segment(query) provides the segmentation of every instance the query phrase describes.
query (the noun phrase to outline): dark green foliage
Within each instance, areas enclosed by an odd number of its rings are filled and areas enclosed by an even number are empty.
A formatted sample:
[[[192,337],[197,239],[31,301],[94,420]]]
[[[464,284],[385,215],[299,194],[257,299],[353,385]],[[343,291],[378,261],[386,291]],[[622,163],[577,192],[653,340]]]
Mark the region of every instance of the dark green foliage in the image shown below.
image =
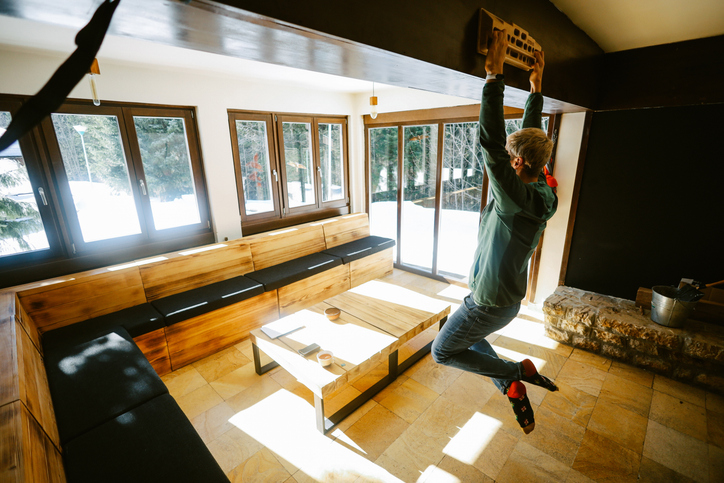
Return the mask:
[[[177,118],[134,117],[134,122],[138,139],[146,179],[150,196],[165,202],[172,201],[184,195],[194,193],[193,181],[183,119]]]

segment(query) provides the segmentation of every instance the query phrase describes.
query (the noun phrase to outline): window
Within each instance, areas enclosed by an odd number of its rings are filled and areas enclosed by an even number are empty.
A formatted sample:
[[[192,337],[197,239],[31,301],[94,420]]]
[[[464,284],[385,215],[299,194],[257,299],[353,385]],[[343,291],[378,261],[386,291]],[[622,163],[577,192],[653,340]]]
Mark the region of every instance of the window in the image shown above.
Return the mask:
[[[31,134],[0,153],[0,265],[23,264],[31,261],[50,257],[56,254],[58,247],[55,228],[52,222],[53,218],[48,202],[49,192],[38,163]],[[0,100],[0,136],[12,121],[12,113],[20,107],[20,101]]]
[[[317,116],[229,111],[229,120],[234,149],[235,169],[243,231],[247,234],[349,212],[347,144],[347,123],[344,117]]]
[[[397,267],[432,276],[465,281],[469,273],[477,243],[477,236],[480,214],[489,198],[487,177],[485,173],[477,119],[478,105],[455,109],[455,115],[451,115],[452,110],[445,110],[440,119],[420,120],[415,112],[400,113],[400,122],[376,122],[367,120],[368,194],[371,234],[394,238],[397,242],[394,261]],[[506,120],[506,130],[510,133],[520,129],[522,111]],[[548,117],[544,117],[542,127],[548,129]]]
[[[141,107],[101,106],[90,109],[79,104],[68,103],[50,117],[50,121],[43,126],[69,227],[72,250],[76,253],[123,244],[141,244],[210,229],[209,218],[195,127],[190,109]]]
[[[96,108],[87,102],[70,100],[21,140],[0,154],[0,272],[3,276],[2,287],[78,271],[214,241],[210,220],[201,156],[192,108],[157,107],[106,102]],[[0,96],[0,130],[4,131],[22,100],[19,96]],[[27,264],[42,260],[43,264]]]

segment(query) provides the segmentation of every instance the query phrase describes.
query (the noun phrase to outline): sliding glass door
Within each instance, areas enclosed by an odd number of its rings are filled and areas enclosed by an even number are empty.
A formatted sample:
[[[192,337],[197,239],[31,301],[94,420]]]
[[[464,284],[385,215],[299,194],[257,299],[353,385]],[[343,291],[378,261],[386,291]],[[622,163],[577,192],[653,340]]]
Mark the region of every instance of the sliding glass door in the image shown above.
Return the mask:
[[[438,125],[403,126],[402,212],[401,221],[400,259],[402,264],[428,272],[432,272],[435,234],[437,146]]]
[[[490,196],[483,160],[483,151],[479,141],[479,127],[476,118],[464,118],[459,121],[424,123],[403,123],[379,126],[369,126],[367,131],[369,163],[368,168],[370,229],[372,234],[397,240],[394,262],[397,267],[421,273],[466,282],[477,244],[480,215]],[[521,119],[506,119],[506,130],[510,133],[520,129]],[[548,128],[548,118],[544,117],[542,128]]]

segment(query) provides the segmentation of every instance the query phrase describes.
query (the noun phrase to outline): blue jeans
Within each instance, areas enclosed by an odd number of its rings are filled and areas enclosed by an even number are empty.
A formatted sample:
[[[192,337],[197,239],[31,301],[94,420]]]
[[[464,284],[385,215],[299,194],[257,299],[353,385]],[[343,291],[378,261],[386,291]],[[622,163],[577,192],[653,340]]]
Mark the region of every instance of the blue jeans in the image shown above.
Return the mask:
[[[470,293],[460,306],[444,325],[433,342],[431,352],[435,362],[478,374],[490,377],[501,392],[506,395],[509,386],[513,381],[522,379],[523,367],[520,363],[506,361],[499,358],[485,337],[504,327],[515,318],[520,308],[520,303],[505,307],[492,307],[475,305]]]

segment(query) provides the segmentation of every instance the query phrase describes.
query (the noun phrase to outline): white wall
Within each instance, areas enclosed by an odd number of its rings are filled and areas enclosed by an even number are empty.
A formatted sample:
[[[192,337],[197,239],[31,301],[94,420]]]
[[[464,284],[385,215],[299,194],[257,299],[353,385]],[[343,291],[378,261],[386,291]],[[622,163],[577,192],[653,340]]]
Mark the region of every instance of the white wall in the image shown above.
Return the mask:
[[[562,115],[556,152],[555,166],[553,175],[559,183],[557,191],[558,199],[558,208],[556,213],[548,223],[544,236],[535,300],[532,302],[537,305],[542,304],[547,297],[554,292],[558,284],[567,229],[570,212],[576,173],[580,151],[586,113],[581,112]]]
[[[240,218],[227,113],[228,109],[349,115],[349,130],[351,178],[351,199],[352,211],[364,211],[364,137],[362,115],[369,112],[369,93],[353,94],[282,83],[267,79],[257,80],[232,75],[188,68],[162,67],[100,58],[101,76],[96,79],[101,100],[192,106],[197,108],[200,139],[216,240],[233,239],[241,236]],[[34,95],[66,58],[65,54],[18,47],[0,46],[0,63],[2,70],[0,77],[0,93]],[[459,105],[470,101],[411,89],[384,89],[377,94],[381,101],[380,112]],[[87,80],[82,80],[70,94],[71,98],[90,98],[90,91]]]

